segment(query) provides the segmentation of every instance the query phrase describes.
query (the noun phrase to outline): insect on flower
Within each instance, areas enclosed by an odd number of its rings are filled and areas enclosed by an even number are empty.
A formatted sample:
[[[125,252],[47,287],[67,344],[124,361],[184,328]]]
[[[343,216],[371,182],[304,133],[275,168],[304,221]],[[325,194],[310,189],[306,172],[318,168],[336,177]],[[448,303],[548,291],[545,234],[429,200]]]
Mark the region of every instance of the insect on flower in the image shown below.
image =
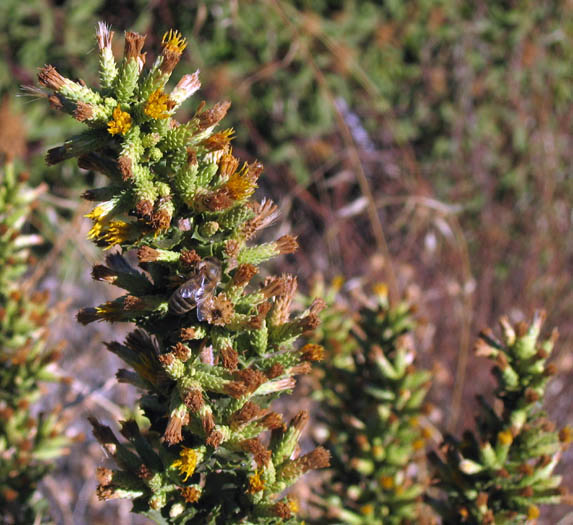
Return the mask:
[[[191,278],[178,287],[171,296],[168,303],[170,312],[181,316],[197,307],[197,317],[199,321],[203,321],[205,317],[203,310],[203,306],[208,299],[212,297],[213,292],[220,280],[222,271],[221,264],[216,258],[208,257],[200,262]]]

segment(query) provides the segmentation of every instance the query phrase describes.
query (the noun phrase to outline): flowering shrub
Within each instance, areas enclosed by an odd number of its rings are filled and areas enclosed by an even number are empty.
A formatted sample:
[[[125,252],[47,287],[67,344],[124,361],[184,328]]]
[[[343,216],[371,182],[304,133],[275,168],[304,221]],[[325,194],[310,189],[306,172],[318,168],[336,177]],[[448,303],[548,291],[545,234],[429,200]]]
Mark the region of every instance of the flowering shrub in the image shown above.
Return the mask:
[[[200,103],[191,121],[180,124],[174,117],[176,110],[201,87],[198,72],[184,75],[170,92],[166,85],[187,44],[176,30],[164,34],[161,52],[149,69],[145,70],[144,36],[127,31],[123,61],[117,65],[112,52],[113,32],[101,22],[96,30],[100,57],[100,89],[93,89],[62,76],[53,66],[44,66],[39,73],[39,83],[50,91],[50,103],[86,124],[88,130],[47,153],[49,165],[77,156],[80,167],[107,175],[108,185],[87,190],[83,197],[98,203],[88,215],[93,224],[88,236],[105,250],[119,248],[93,269],[93,277],[126,290],[119,299],[79,311],[78,320],[85,324],[97,321],[132,322],[138,327],[122,342],[109,342],[106,347],[125,361],[130,368],[118,371],[118,381],[132,384],[143,392],[138,404],[150,424],[143,429],[133,420],[121,422],[121,433],[127,441],[120,441],[109,427],[92,418],[95,436],[117,463],[116,470],[98,469],[100,499],[131,498],[135,510],[163,523],[296,523],[296,503],[282,493],[308,470],[328,466],[329,454],[322,447],[300,455],[298,441],[309,414],[302,411],[287,425],[269,403],[295,386],[295,376],[310,372],[312,362],[323,354],[314,347],[297,345],[300,335],[318,326],[322,300],[314,301],[306,311],[293,316],[290,308],[297,286],[296,276],[266,276],[258,286],[252,284],[262,262],[297,250],[296,238],[287,234],[275,241],[257,244],[252,239],[275,219],[278,206],[267,200],[252,200],[263,166],[258,162],[241,165],[229,146],[234,130],[214,131],[230,105],[224,101],[209,109]],[[141,270],[132,265],[135,258]]]

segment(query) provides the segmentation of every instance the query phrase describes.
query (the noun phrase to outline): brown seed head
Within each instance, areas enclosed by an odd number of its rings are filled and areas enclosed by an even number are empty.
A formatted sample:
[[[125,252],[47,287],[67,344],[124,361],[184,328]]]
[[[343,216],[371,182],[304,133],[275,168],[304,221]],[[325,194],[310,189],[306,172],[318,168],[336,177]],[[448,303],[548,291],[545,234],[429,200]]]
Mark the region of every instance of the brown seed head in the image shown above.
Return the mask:
[[[212,431],[206,440],[206,444],[214,448],[218,448],[219,446],[223,441],[223,436],[221,432],[217,431]]]
[[[229,346],[221,349],[220,354],[222,360],[222,364],[224,368],[231,371],[236,370],[239,360],[238,353],[231,347]]]
[[[102,486],[107,486],[111,484],[113,479],[113,472],[110,468],[98,467],[96,470],[96,476],[98,483]]]
[[[135,32],[125,32],[125,40],[124,55],[127,60],[140,59],[144,64],[145,60],[145,54],[141,53],[145,41],[146,35],[141,35]]]
[[[38,74],[38,79],[40,84],[45,87],[54,91],[59,91],[64,85],[67,79],[58,73],[54,66],[50,65],[44,65],[40,70]]]
[[[230,424],[233,429],[236,429],[243,425],[261,417],[267,414],[267,410],[263,409],[256,404],[249,401],[239,410],[232,415],[230,419]]]
[[[233,275],[232,281],[232,285],[237,287],[241,287],[246,286],[249,282],[258,272],[258,268],[252,264],[240,264]]]
[[[253,438],[241,442],[241,448],[245,451],[253,455],[255,462],[259,468],[267,465],[271,458],[271,451],[266,448],[261,441],[257,438]]]
[[[275,412],[271,412],[263,418],[262,423],[264,427],[270,430],[284,429],[285,425],[281,415]]]
[[[93,118],[94,114],[93,106],[87,103],[79,101],[77,104],[73,114],[74,118],[80,122],[83,122],[87,120],[91,120]]]
[[[184,403],[187,407],[192,413],[198,413],[203,406],[204,402],[202,392],[198,389],[189,389],[185,394],[183,399]]]
[[[279,363],[274,363],[266,372],[266,376],[267,374],[268,379],[273,379],[282,375],[285,373],[284,367]]]
[[[210,109],[206,110],[202,112],[197,116],[198,120],[198,126],[201,131],[209,128],[214,126],[224,118],[231,104],[229,101],[224,101],[216,104]]]
[[[201,257],[197,253],[195,250],[182,249],[180,259],[181,263],[187,266],[194,266],[201,261]]]
[[[290,254],[296,252],[298,246],[297,237],[287,234],[281,237],[275,241],[276,247],[280,254]]]

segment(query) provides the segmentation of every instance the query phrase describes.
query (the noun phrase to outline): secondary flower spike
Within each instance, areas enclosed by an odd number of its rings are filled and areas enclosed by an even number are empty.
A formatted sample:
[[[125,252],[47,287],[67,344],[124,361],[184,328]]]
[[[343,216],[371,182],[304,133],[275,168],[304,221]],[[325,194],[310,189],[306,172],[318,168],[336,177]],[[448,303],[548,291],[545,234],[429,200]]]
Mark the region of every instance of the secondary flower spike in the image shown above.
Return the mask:
[[[117,470],[100,470],[98,494],[101,499],[124,497],[134,500],[134,510],[163,523],[250,523],[254,524],[297,523],[296,507],[284,492],[308,470],[328,466],[329,453],[320,447],[301,455],[298,442],[304,421],[300,417],[287,426],[279,414],[271,410],[270,403],[295,386],[297,374],[309,373],[312,362],[323,357],[320,349],[299,344],[301,334],[317,326],[321,302],[296,315],[290,310],[297,279],[290,275],[259,277],[259,265],[272,258],[297,251],[296,237],[287,234],[272,242],[256,243],[255,236],[277,218],[277,206],[268,200],[252,200],[264,167],[259,162],[241,163],[231,152],[232,129],[215,131],[230,106],[226,101],[209,108],[199,102],[190,121],[180,122],[173,117],[177,108],[200,88],[198,72],[185,75],[172,90],[167,84],[188,43],[177,30],[163,35],[161,52],[146,71],[145,36],[127,32],[123,58],[118,64],[111,53],[113,33],[107,25],[100,23],[97,31],[101,87],[97,90],[63,77],[51,66],[45,66],[39,73],[40,84],[51,90],[55,106],[87,125],[86,131],[47,153],[51,165],[76,156],[81,168],[98,172],[109,178],[106,186],[88,189],[83,196],[96,204],[86,217],[92,222],[88,237],[104,249],[114,249],[93,271],[93,278],[121,288],[126,293],[113,301],[79,311],[78,320],[85,324],[96,321],[131,322],[137,326],[124,341],[105,345],[128,365],[117,373],[119,381],[132,384],[143,392],[138,406],[150,425],[141,427],[133,421],[121,422],[122,441],[109,428],[92,418],[95,436],[116,462]]]

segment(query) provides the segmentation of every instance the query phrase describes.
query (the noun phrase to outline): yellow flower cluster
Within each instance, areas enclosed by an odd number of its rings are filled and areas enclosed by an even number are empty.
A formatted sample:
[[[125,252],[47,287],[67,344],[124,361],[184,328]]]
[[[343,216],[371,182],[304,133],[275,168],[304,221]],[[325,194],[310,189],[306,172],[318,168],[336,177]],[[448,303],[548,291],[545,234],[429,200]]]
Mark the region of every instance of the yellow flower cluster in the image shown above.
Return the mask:
[[[113,119],[108,122],[108,132],[112,135],[120,134],[124,134],[131,128],[132,122],[131,116],[129,113],[122,111],[119,105],[113,110]]]
[[[231,174],[225,186],[230,195],[234,200],[241,201],[251,196],[257,187],[256,181],[256,177],[249,172],[249,167],[245,164],[241,170]]]
[[[195,450],[188,448],[184,447],[180,452],[180,459],[173,462],[171,466],[178,469],[181,475],[184,475],[183,481],[186,482],[189,477],[193,475],[196,467],[198,458],[197,454]]]
[[[253,475],[249,477],[249,487],[248,491],[251,495],[261,491],[265,489],[265,484],[263,479],[261,479],[261,473],[258,469]]]
[[[187,41],[183,37],[180,32],[176,30],[171,29],[163,35],[162,42],[163,47],[168,49],[173,52],[181,54],[187,46]]]
[[[169,117],[169,112],[174,106],[174,102],[170,100],[169,96],[164,93],[161,89],[157,89],[149,96],[144,109],[146,115],[154,119],[164,119]]]

